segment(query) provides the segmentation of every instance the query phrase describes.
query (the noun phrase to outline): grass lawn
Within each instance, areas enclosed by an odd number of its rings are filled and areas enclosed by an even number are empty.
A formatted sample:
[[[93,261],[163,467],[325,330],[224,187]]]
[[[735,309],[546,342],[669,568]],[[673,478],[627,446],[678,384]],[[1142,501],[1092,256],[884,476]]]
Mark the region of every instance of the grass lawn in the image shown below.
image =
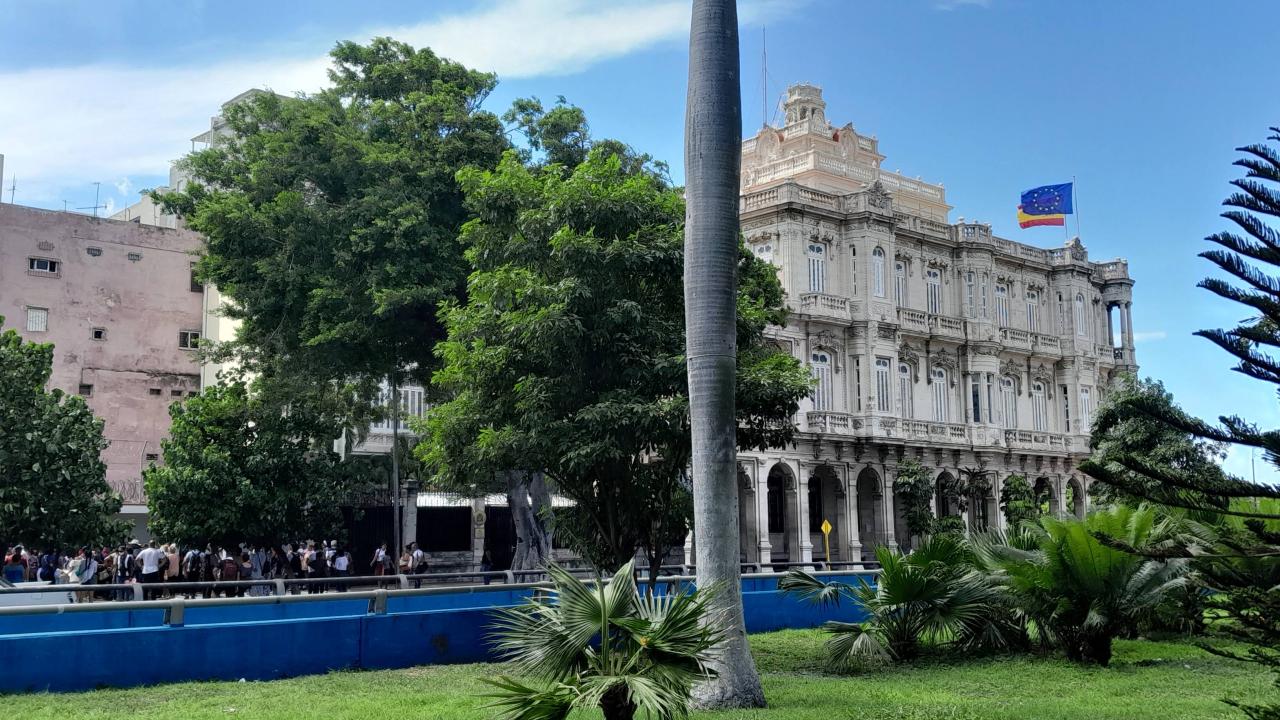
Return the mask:
[[[1270,691],[1270,676],[1257,667],[1219,658],[1181,642],[1119,641],[1112,668],[1083,668],[1054,657],[1017,657],[944,662],[936,661],[849,676],[825,675],[821,669],[822,633],[810,630],[762,634],[752,638],[770,704],[769,710],[710,713],[698,718],[750,718],[754,720],[849,720],[1124,719],[1193,720],[1199,718],[1244,718],[1220,701],[1223,697],[1260,700]],[[461,665],[372,672],[344,672],[269,682],[192,683],[126,690],[105,690],[75,694],[6,696],[0,699],[3,717],[28,720],[80,719],[193,720],[238,718],[270,720],[420,718],[459,720],[493,717],[491,712],[479,709],[477,695],[486,690],[479,678],[500,673],[500,665]],[[121,648],[121,676],[129,673],[127,648]]]

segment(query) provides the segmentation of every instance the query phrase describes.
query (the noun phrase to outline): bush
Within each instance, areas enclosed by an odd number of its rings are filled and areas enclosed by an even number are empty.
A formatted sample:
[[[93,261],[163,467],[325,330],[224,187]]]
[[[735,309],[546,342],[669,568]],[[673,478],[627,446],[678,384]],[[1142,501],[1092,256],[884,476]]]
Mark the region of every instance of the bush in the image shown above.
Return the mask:
[[[505,719],[518,720],[565,718],[576,708],[600,708],[607,720],[630,720],[638,711],[657,718],[685,717],[693,684],[712,675],[710,650],[722,638],[722,622],[709,614],[709,602],[716,589],[648,596],[639,594],[634,578],[634,562],[628,562],[606,583],[587,584],[555,565],[547,569],[555,588],[549,597],[532,597],[519,607],[498,609],[495,646],[518,672],[540,681],[539,686],[528,685],[504,676],[486,681],[497,688],[490,707],[499,709]]]
[[[1135,632],[1140,622],[1148,617],[1161,602],[1186,586],[1189,567],[1186,560],[1152,560],[1103,545],[1098,536],[1108,537],[1135,548],[1156,548],[1178,536],[1178,523],[1174,518],[1160,517],[1152,507],[1116,506],[1090,514],[1085,520],[1041,518],[1039,525],[1027,524],[1009,540],[997,534],[981,537],[974,542],[975,558],[991,571],[990,579],[1007,589],[1020,611],[1036,625],[1042,636],[1061,647],[1070,660],[1109,665],[1113,638]]]

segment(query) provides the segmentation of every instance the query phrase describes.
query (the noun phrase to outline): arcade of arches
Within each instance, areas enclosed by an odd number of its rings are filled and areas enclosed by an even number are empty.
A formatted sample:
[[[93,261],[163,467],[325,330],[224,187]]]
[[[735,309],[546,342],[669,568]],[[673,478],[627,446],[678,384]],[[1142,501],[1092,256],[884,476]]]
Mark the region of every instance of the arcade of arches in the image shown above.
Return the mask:
[[[883,462],[808,462],[792,458],[746,457],[739,457],[739,531],[742,562],[764,565],[775,563],[856,562],[873,559],[876,545],[907,549],[912,545],[891,489],[897,465]],[[971,531],[1005,527],[998,500],[1004,479],[1014,474],[1023,474],[1031,481],[1045,513],[1084,516],[1087,509],[1087,477],[1058,472],[992,472],[987,496],[970,498],[963,509],[937,489],[934,494],[934,511],[937,516],[958,515]],[[960,474],[959,466],[942,467],[926,465],[940,490]],[[824,520],[832,526],[829,538],[831,558],[827,557],[821,529]]]

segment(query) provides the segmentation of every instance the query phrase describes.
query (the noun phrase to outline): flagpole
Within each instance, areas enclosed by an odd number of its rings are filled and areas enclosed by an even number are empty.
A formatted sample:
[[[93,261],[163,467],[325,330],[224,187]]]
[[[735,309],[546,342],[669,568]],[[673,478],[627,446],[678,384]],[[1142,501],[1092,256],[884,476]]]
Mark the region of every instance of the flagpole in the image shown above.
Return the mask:
[[[1075,217],[1077,237],[1081,236],[1078,205],[1078,202],[1076,196],[1076,178],[1073,174],[1072,179],[1073,211]]]

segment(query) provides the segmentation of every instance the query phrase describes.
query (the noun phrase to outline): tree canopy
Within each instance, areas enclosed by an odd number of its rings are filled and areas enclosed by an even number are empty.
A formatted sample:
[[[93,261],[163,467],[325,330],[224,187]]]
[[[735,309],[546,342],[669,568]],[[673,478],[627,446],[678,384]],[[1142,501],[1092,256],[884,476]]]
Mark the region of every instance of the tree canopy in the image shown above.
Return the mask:
[[[303,405],[293,406],[287,414],[253,397],[243,382],[208,387],[202,394],[172,405],[170,437],[162,442],[165,464],[143,472],[153,535],[185,543],[212,543],[232,547],[244,540],[267,544],[298,540],[335,538],[342,528],[342,509],[361,488],[360,466],[342,462],[330,448],[338,428]]]
[[[66,548],[115,542],[123,538],[127,526],[115,518],[123,503],[105,480],[106,468],[100,456],[108,444],[103,435],[103,422],[95,417],[82,397],[45,389],[53,366],[53,345],[27,342],[12,329],[0,332],[0,529],[5,534],[0,543],[23,543],[32,548]]]
[[[457,236],[467,214],[455,175],[462,166],[493,167],[508,144],[498,118],[478,107],[495,85],[494,77],[386,37],[364,45],[343,41],[332,52],[331,87],[314,95],[289,98],[263,91],[223,108],[226,125],[210,148],[192,153],[181,163],[192,179],[183,189],[159,197],[207,239],[207,250],[198,271],[234,301],[227,311],[242,322],[237,339],[220,351],[237,356],[263,379],[306,380],[290,389],[327,391],[326,381],[358,384],[364,398],[371,397],[379,381],[405,371],[425,382],[434,363],[433,344],[444,335],[436,310],[442,300],[460,298],[468,271]]]
[[[467,303],[447,302],[444,314],[449,338],[438,347],[443,364],[433,383],[449,399],[432,412],[419,453],[446,486],[464,490],[509,470],[542,471],[574,505],[556,513],[558,528],[574,548],[602,568],[617,568],[644,546],[652,563],[687,534],[690,510],[685,475],[690,453],[682,278],[684,205],[680,191],[641,157],[612,145],[592,148],[575,168],[552,163],[531,166],[511,151],[494,171],[466,170],[459,175],[475,218],[462,231],[474,271],[469,282]],[[776,270],[743,249],[739,255],[738,332],[738,444],[743,447],[777,447],[792,437],[791,416],[811,385],[800,363],[765,340],[765,327],[785,320]]]

